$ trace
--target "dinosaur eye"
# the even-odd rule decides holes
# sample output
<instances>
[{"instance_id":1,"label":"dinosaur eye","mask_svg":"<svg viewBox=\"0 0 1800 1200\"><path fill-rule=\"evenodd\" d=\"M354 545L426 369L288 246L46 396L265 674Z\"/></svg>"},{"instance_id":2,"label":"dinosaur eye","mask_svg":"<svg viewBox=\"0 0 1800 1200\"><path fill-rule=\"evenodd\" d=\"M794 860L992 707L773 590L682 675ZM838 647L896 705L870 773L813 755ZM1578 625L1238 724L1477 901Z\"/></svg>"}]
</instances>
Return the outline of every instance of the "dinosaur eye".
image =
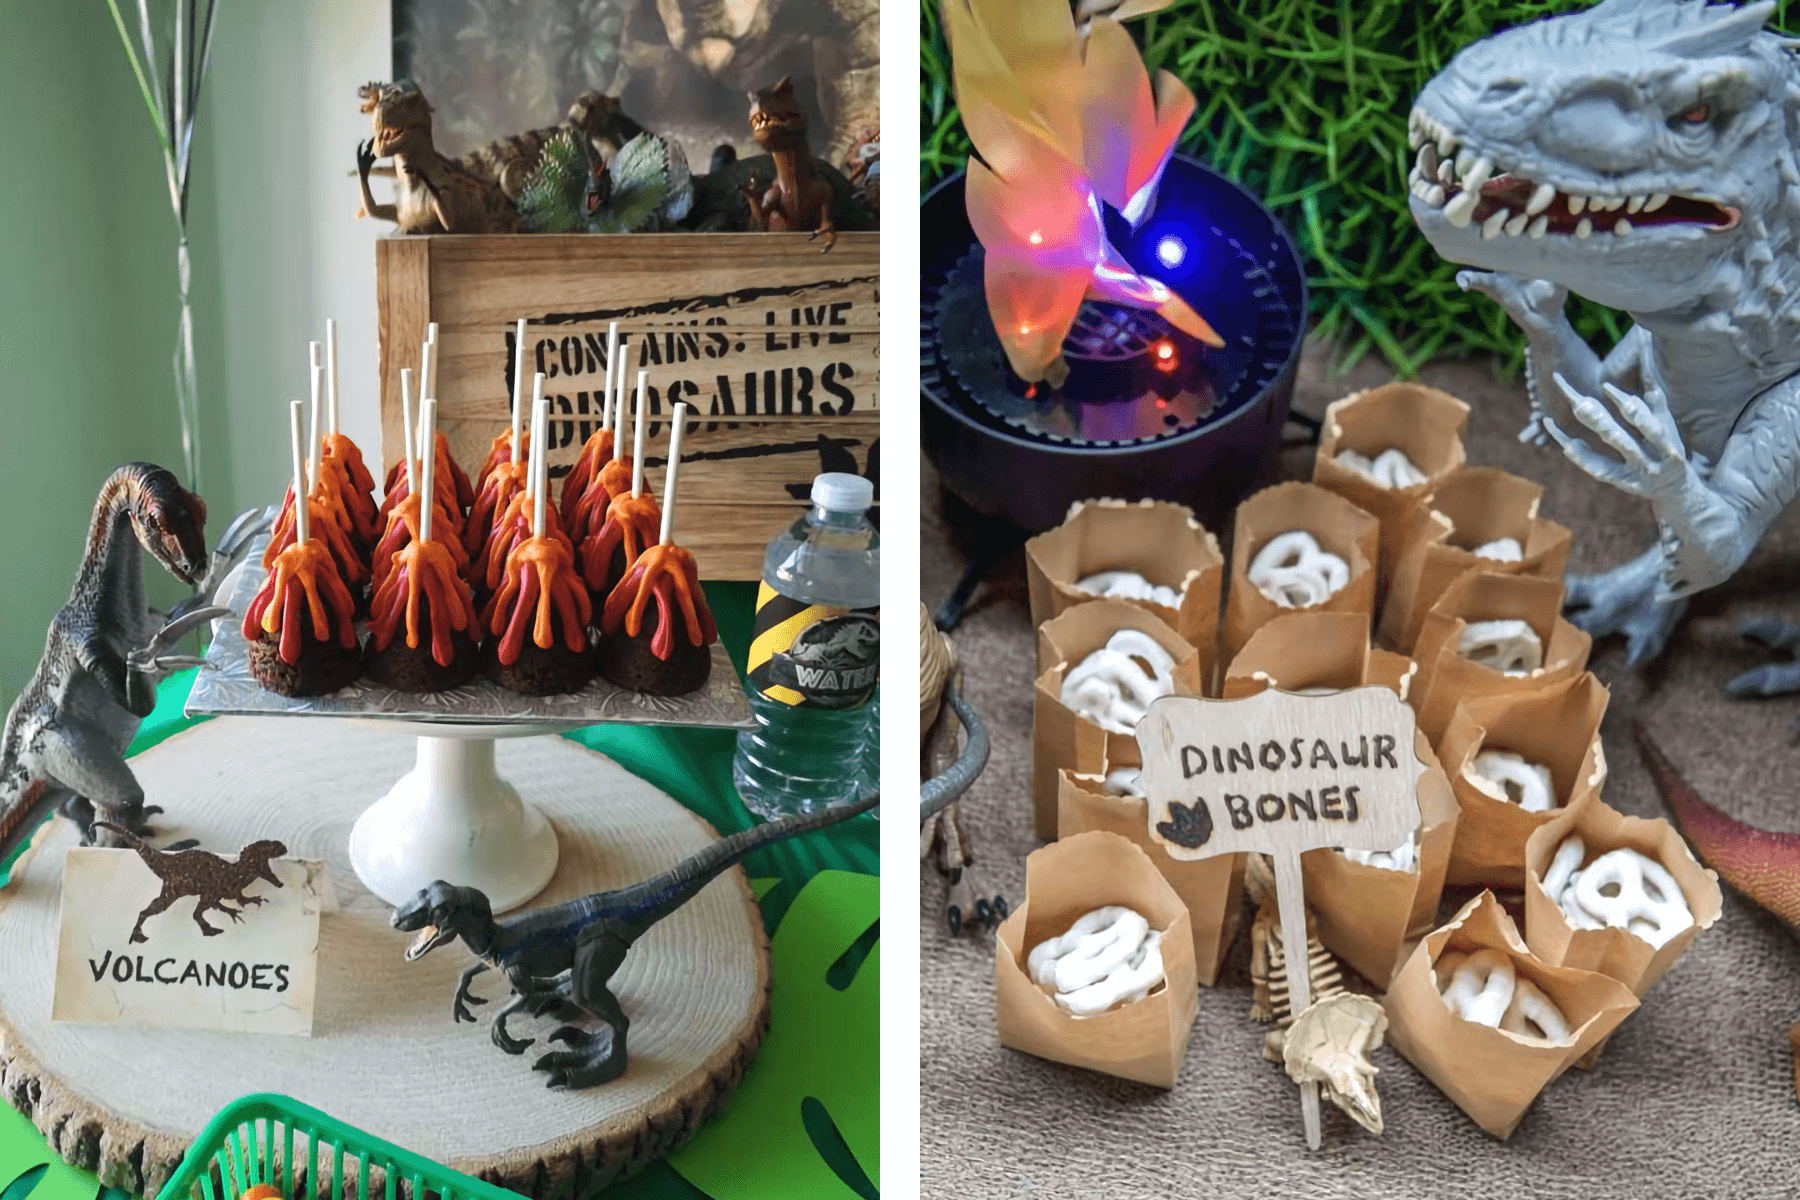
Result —
<instances>
[{"instance_id":1,"label":"dinosaur eye","mask_svg":"<svg viewBox=\"0 0 1800 1200\"><path fill-rule=\"evenodd\" d=\"M1710 105L1702 101L1681 113L1681 120L1686 124L1696 126L1708 122L1711 117Z\"/></svg>"}]
</instances>

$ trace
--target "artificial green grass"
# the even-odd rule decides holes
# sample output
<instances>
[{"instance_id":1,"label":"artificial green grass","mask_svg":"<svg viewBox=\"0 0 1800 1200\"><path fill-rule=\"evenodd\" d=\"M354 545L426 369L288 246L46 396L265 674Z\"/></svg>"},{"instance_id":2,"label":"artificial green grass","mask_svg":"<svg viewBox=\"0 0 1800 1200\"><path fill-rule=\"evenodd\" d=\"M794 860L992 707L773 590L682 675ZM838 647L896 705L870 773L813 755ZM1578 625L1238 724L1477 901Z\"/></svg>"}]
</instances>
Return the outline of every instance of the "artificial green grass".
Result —
<instances>
[{"instance_id":1,"label":"artificial green grass","mask_svg":"<svg viewBox=\"0 0 1800 1200\"><path fill-rule=\"evenodd\" d=\"M1521 363L1525 339L1495 302L1456 287L1456 266L1438 257L1409 217L1407 122L1416 95L1462 47L1504 27L1591 5L1585 0L1235 0L1179 0L1171 9L1128 23L1152 69L1168 69L1191 88L1199 106L1178 151L1206 162L1261 196L1293 235L1307 265L1315 333L1336 339L1338 364L1347 368L1373 347L1405 378L1430 358L1492 351L1509 371ZM970 150L954 101L937 0L921 0L921 98L922 188L962 169ZM1630 325L1625 315L1572 296L1567 310L1578 332L1598 347L1610 346ZM1785 27L1785 9L1800 0L1780 0L1774 24Z\"/></svg>"}]
</instances>

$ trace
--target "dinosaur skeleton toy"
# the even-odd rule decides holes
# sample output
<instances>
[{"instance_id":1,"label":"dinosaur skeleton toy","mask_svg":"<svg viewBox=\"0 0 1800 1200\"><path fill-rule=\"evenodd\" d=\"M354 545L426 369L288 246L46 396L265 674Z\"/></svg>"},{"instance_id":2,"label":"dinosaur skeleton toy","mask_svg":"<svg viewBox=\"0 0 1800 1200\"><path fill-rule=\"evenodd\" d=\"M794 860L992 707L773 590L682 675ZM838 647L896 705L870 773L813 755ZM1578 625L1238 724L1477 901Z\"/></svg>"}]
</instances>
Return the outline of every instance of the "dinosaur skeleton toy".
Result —
<instances>
[{"instance_id":1,"label":"dinosaur skeleton toy","mask_svg":"<svg viewBox=\"0 0 1800 1200\"><path fill-rule=\"evenodd\" d=\"M150 835L146 820L161 808L145 805L143 791L123 757L141 721L154 707L156 682L170 672L201 664L201 659L172 652L183 636L229 611L212 605L218 585L269 522L265 514L248 511L232 522L209 561L204 537L205 505L164 468L133 462L112 473L99 493L81 566L67 603L52 618L41 663L8 714L0 740L0 862L5 862L50 813L60 811L79 825L84 843L119 844L95 819L135 834ZM145 597L144 552L197 592L164 615L149 606Z\"/></svg>"},{"instance_id":2,"label":"dinosaur skeleton toy","mask_svg":"<svg viewBox=\"0 0 1800 1200\"><path fill-rule=\"evenodd\" d=\"M1593 635L1624 634L1633 668L1657 656L1693 594L1731 578L1800 487L1800 104L1800 68L1792 42L1762 28L1777 6L1767 1L1735 7L1698 0L1607 0L1591 9L1513 28L1466 48L1422 90L1411 118L1411 215L1439 254L1470 267L1457 281L1498 301L1526 335L1532 414L1521 440L1557 444L1582 471L1651 503L1660 531L1659 543L1617 569L1568 581L1572 620ZM1634 326L1603 358L1578 337L1562 311L1569 291L1629 313ZM1800 690L1800 663L1765 666L1732 681L1733 696ZM1613 451L1615 458L1588 444L1583 429Z\"/></svg>"},{"instance_id":3,"label":"dinosaur skeleton toy","mask_svg":"<svg viewBox=\"0 0 1800 1200\"><path fill-rule=\"evenodd\" d=\"M520 1055L533 1041L511 1037L506 1019L521 1008L534 1017L553 1013L565 1021L591 1015L604 1025L596 1032L565 1024L548 1037L571 1048L542 1055L532 1069L546 1072L549 1088L585 1088L611 1082L626 1070L628 1017L608 985L633 943L662 919L672 914L747 854L763 846L843 822L877 807L879 796L872 793L853 803L794 815L725 837L674 867L642 883L496 919L481 891L435 881L393 912L393 928L416 934L405 955L410 962L459 938L477 958L462 973L451 1007L454 1021L476 1021L466 1005L488 1002L469 993L473 977L491 969L505 974L514 994L495 1014L490 1031L492 1042L507 1054Z\"/></svg>"}]
</instances>

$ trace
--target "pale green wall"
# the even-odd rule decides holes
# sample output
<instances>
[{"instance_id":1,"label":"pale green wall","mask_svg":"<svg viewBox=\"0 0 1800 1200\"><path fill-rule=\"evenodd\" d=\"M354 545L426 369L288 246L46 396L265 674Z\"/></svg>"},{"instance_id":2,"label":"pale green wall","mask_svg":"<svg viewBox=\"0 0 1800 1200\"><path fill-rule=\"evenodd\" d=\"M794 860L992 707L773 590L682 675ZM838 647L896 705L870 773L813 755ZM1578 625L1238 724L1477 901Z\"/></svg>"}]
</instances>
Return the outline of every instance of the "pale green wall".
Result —
<instances>
[{"instance_id":1,"label":"pale green wall","mask_svg":"<svg viewBox=\"0 0 1800 1200\"><path fill-rule=\"evenodd\" d=\"M68 595L98 485L115 465L138 458L180 470L181 452L170 362L177 316L174 261L175 229L154 136L104 0L0 0L0 111L11 114L0 131L0 326L0 692L10 704L36 663L48 619ZM228 434L222 407L214 402L210 438L217 447ZM201 238L199 278L217 270L213 244ZM201 382L218 375L216 349L202 351ZM180 594L166 577L160 599Z\"/></svg>"}]
</instances>

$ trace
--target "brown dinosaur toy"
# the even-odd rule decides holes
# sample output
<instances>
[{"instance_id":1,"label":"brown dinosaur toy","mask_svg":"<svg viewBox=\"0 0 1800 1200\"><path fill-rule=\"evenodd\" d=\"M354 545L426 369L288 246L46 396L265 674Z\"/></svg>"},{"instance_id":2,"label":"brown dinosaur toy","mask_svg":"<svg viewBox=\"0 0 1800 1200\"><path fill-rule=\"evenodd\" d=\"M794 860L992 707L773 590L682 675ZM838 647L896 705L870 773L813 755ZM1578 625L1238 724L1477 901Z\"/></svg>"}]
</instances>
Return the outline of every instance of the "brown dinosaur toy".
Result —
<instances>
[{"instance_id":1,"label":"brown dinosaur toy","mask_svg":"<svg viewBox=\"0 0 1800 1200\"><path fill-rule=\"evenodd\" d=\"M540 163L545 145L567 128L585 135L599 163L609 163L624 144L645 131L641 125L624 113L619 99L591 89L576 98L561 123L494 140L465 154L455 162L468 173L498 186L516 202L530 177ZM374 113L386 84L371 81L357 90L363 113ZM396 171L391 167L373 167L369 174L393 177Z\"/></svg>"},{"instance_id":2,"label":"brown dinosaur toy","mask_svg":"<svg viewBox=\"0 0 1800 1200\"><path fill-rule=\"evenodd\" d=\"M754 176L742 191L750 207L750 228L755 231L783 232L811 230L809 240L822 240L821 253L829 251L835 243L836 231L832 214L834 191L830 183L818 173L817 165L807 145L805 116L796 102L792 77L785 77L773 86L750 94L749 120L755 141L774 161L777 179L765 190L761 178Z\"/></svg>"},{"instance_id":3,"label":"brown dinosaur toy","mask_svg":"<svg viewBox=\"0 0 1800 1200\"><path fill-rule=\"evenodd\" d=\"M523 224L501 184L474 174L459 163L439 155L432 142L431 107L413 82L404 81L381 87L377 95L364 103L372 114L374 137L359 145L357 162L363 201L363 214L395 222L403 234L455 233L466 234L523 232ZM369 172L381 156L394 159L396 204L377 205L369 188Z\"/></svg>"},{"instance_id":4,"label":"brown dinosaur toy","mask_svg":"<svg viewBox=\"0 0 1800 1200\"><path fill-rule=\"evenodd\" d=\"M269 867L270 861L285 856L288 849L280 841L261 840L243 848L234 864L210 852L194 849L170 852L155 849L125 828L98 821L95 827L108 829L117 834L163 882L163 892L140 913L128 941L139 944L149 940L142 930L145 920L162 912L187 895L199 898L192 917L205 936L217 936L224 930L207 925L203 915L209 907L217 910L241 924L241 908L230 908L226 902L259 906L267 902L263 897L243 895L243 890L261 878L279 888L284 886Z\"/></svg>"}]
</instances>

